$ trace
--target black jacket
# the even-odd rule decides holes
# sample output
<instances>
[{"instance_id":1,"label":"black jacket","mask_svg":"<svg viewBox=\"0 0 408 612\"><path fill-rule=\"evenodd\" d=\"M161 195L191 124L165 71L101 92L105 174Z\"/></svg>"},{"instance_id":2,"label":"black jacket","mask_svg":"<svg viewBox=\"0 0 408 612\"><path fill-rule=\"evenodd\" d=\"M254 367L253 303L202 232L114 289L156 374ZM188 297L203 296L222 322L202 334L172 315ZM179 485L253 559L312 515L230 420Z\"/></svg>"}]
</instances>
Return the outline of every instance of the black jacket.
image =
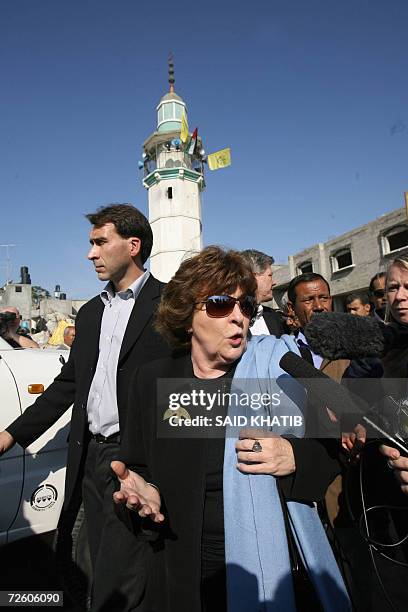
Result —
<instances>
[{"instance_id":1,"label":"black jacket","mask_svg":"<svg viewBox=\"0 0 408 612\"><path fill-rule=\"evenodd\" d=\"M281 318L278 313L271 308L263 306L263 310L262 315L271 335L273 335L279 338L285 332Z\"/></svg>"},{"instance_id":2,"label":"black jacket","mask_svg":"<svg viewBox=\"0 0 408 612\"><path fill-rule=\"evenodd\" d=\"M87 398L98 360L100 328L104 306L100 296L96 296L83 306L78 314L76 322L76 337L67 362L53 382L39 398L17 419L6 429L23 448L27 447L51 426L73 403L69 440L64 506L67 509L82 473L81 466L88 440ZM122 343L117 370L117 396L120 430L122 430L126 416L127 400L130 381L137 367L148 361L171 353L163 340L152 328L153 315L160 299L161 292L164 285L150 275L141 291L132 310Z\"/></svg>"},{"instance_id":3,"label":"black jacket","mask_svg":"<svg viewBox=\"0 0 408 612\"><path fill-rule=\"evenodd\" d=\"M159 532L159 539L153 543L155 569L151 573L147 593L146 609L150 612L199 612L201 608L200 600L201 542L205 488L205 475L207 452L207 438L159 437L164 414L169 404L165 392L158 401L158 379L182 379L191 377L191 356L187 354L180 357L163 359L145 365L138 370L132 383L127 421L122 441L120 459L150 482L158 486L162 497L162 508L167 522L159 527L150 526ZM316 440L291 438L297 469L294 475L280 478L286 499L309 503L323 497L327 487L339 470L337 460L329 457L325 447ZM144 539L146 532L141 529L137 517L133 524L137 537Z\"/></svg>"}]
</instances>

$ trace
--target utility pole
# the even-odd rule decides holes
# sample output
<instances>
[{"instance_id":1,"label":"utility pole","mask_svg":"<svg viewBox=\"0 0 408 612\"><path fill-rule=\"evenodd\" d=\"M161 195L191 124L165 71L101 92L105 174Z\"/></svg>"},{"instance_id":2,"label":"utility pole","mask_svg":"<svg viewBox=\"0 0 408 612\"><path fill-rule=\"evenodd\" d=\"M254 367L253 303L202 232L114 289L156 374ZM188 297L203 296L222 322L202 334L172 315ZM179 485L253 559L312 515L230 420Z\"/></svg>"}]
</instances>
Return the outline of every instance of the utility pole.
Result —
<instances>
[{"instance_id":1,"label":"utility pole","mask_svg":"<svg viewBox=\"0 0 408 612\"><path fill-rule=\"evenodd\" d=\"M0 247L5 248L6 248L6 264L5 269L6 267L6 285L11 281L11 277L12 265L10 255L10 248L17 246L14 244L0 244Z\"/></svg>"}]
</instances>

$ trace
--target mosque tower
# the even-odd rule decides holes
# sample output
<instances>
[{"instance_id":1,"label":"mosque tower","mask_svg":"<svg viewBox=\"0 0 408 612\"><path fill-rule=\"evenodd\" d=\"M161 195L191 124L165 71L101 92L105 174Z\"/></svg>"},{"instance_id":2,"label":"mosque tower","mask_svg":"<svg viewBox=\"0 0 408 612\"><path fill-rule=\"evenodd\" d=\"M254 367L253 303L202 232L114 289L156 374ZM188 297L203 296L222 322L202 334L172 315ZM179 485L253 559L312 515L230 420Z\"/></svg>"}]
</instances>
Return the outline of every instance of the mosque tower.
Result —
<instances>
[{"instance_id":1,"label":"mosque tower","mask_svg":"<svg viewBox=\"0 0 408 612\"><path fill-rule=\"evenodd\" d=\"M150 269L153 275L165 283L174 275L182 260L200 251L202 246L201 193L205 187L203 161L205 153L199 136L195 146L191 141L192 136L189 132L186 142L181 142L182 117L184 112L187 118L187 108L185 102L174 92L174 66L171 54L169 60L169 92L162 97L157 108L157 129L144 142L143 162L139 163L144 170L143 186L148 189L149 219L153 233L153 247L150 259Z\"/></svg>"}]
</instances>

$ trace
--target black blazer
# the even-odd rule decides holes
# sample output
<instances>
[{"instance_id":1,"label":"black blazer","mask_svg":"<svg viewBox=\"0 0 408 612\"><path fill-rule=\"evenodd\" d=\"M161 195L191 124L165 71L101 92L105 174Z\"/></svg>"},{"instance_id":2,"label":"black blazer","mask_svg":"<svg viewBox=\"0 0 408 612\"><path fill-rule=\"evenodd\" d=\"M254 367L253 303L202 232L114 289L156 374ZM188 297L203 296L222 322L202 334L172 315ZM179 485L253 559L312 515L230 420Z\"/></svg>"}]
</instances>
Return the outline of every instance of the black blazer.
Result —
<instances>
[{"instance_id":1,"label":"black blazer","mask_svg":"<svg viewBox=\"0 0 408 612\"><path fill-rule=\"evenodd\" d=\"M262 315L270 333L270 334L275 336L279 338L283 334L285 333L281 318L278 313L271 308L263 306L263 311Z\"/></svg>"},{"instance_id":2,"label":"black blazer","mask_svg":"<svg viewBox=\"0 0 408 612\"><path fill-rule=\"evenodd\" d=\"M155 529L162 536L151 545L154 550L154 570L150 573L147 594L146 608L154 612L178 612L182 610L197 612L201 611L200 592L201 541L205 488L204 484L208 441L204 438L166 438L157 436L167 404L157 397L159 379L192 377L191 355L187 355L162 359L142 366L136 372L129 398L128 416L121 445L120 459L150 482L158 486L162 499L162 509L166 518L165 524ZM280 479L285 496L288 500L295 500L307 503L323 498L327 487L339 471L339 465L336 458L331 458L326 449L318 440L289 438L294 451L297 469L295 473ZM134 528L139 539L145 539L145 532L140 531L140 522L134 512L129 514L134 517ZM130 521L130 516L124 519Z\"/></svg>"},{"instance_id":3,"label":"black blazer","mask_svg":"<svg viewBox=\"0 0 408 612\"><path fill-rule=\"evenodd\" d=\"M61 372L41 396L17 419L6 429L23 448L27 447L51 426L73 404L69 441L65 490L64 509L68 508L79 478L82 473L81 466L88 441L87 398L96 367L99 350L99 340L101 323L104 306L100 296L96 296L83 306L79 311L76 322L76 337L67 362L62 368ZM150 360L170 354L168 346L152 326L154 312L158 304L164 285L150 275L136 301L130 316L121 347L117 373L117 399L119 414L119 424L122 431L126 415L128 391L131 378L138 366Z\"/></svg>"}]
</instances>

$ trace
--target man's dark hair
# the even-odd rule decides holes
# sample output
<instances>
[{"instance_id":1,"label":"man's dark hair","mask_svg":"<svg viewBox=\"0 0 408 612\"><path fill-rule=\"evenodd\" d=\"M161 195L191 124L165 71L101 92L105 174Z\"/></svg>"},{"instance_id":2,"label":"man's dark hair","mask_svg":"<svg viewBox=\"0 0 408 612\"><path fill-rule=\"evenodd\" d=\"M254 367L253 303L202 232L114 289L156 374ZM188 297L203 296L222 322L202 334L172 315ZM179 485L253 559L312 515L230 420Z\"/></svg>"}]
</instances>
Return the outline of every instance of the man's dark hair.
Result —
<instances>
[{"instance_id":1,"label":"man's dark hair","mask_svg":"<svg viewBox=\"0 0 408 612\"><path fill-rule=\"evenodd\" d=\"M370 293L373 293L374 289L374 283L375 281L380 279L386 277L386 272L379 272L372 277L370 281L369 288Z\"/></svg>"},{"instance_id":2,"label":"man's dark hair","mask_svg":"<svg viewBox=\"0 0 408 612\"><path fill-rule=\"evenodd\" d=\"M308 272L297 276L290 281L287 292L289 301L293 304L296 302L296 288L299 284L322 280L327 286L329 294L330 296L330 287L328 281L321 275L317 273L312 272Z\"/></svg>"},{"instance_id":3,"label":"man's dark hair","mask_svg":"<svg viewBox=\"0 0 408 612\"><path fill-rule=\"evenodd\" d=\"M246 249L248 250L241 251L241 255L250 265L253 272L258 274L264 272L266 268L274 263L274 258L271 256L257 250L251 249Z\"/></svg>"},{"instance_id":4,"label":"man's dark hair","mask_svg":"<svg viewBox=\"0 0 408 612\"><path fill-rule=\"evenodd\" d=\"M143 264L147 260L151 253L153 242L153 234L148 219L136 208L130 204L115 204L97 208L96 212L85 215L92 225L99 228L108 223L113 223L118 234L123 238L138 237L141 241L141 248L140 255Z\"/></svg>"},{"instance_id":5,"label":"man's dark hair","mask_svg":"<svg viewBox=\"0 0 408 612\"><path fill-rule=\"evenodd\" d=\"M346 306L352 303L353 301L358 299L363 305L370 304L370 299L368 294L363 292L352 292L346 297L345 302L345 306Z\"/></svg>"}]
</instances>

